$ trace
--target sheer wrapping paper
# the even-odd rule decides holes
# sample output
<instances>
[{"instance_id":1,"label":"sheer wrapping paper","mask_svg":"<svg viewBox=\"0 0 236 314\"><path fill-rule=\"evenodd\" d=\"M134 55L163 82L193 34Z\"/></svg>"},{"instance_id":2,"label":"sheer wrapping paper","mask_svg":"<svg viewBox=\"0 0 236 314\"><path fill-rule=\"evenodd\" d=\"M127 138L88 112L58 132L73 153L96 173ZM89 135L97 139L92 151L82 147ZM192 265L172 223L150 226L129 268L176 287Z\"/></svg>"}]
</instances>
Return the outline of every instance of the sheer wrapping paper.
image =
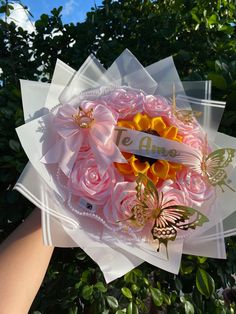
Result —
<instances>
[{"instance_id":1,"label":"sheer wrapping paper","mask_svg":"<svg viewBox=\"0 0 236 314\"><path fill-rule=\"evenodd\" d=\"M175 87L177 107L202 112L198 122L206 132L209 140L214 148L223 147L236 148L235 139L217 132L218 127L224 110L225 103L210 100L211 87L209 82L181 82L171 57L167 58L149 66L145 69L129 51L125 50L115 61L107 71L94 56L89 56L77 73L58 59L51 84L21 80L21 86L25 120L26 124L18 128L17 132L23 147L30 160L16 184L15 188L33 203L42 210L43 239L45 244L63 247L71 247L80 246L99 265L104 274L106 281L109 282L123 275L144 261L171 272L178 274L182 253L205 256L216 258L225 258L224 236L234 235L236 231L235 224L234 192L227 188L223 193L216 187L217 198L214 207L214 214L209 216L210 220L200 228L189 234L187 238L178 237L173 241L168 241L168 256L164 246L157 252L155 244L144 241L133 241L125 237L119 237L114 231L107 228L97 219L80 215L70 210L64 201L66 196L61 186L57 184L51 174L54 170L54 165L46 165L39 159L53 144L54 139L49 137L53 134L51 119L59 103L76 105L79 97L93 97L90 91L95 89L99 91L100 86L129 86L138 90L142 90L148 94L158 94L170 100L173 96L173 83ZM227 174L231 186L236 188L236 174L235 165L233 161Z\"/></svg>"}]
</instances>

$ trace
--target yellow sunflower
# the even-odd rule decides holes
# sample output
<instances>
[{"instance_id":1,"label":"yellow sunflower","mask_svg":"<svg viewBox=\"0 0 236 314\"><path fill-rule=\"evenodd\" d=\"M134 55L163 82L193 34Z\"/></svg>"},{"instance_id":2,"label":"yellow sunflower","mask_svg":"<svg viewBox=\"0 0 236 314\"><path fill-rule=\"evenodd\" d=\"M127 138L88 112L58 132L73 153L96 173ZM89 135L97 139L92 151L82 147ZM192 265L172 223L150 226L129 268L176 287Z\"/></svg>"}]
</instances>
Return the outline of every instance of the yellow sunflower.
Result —
<instances>
[{"instance_id":1,"label":"yellow sunflower","mask_svg":"<svg viewBox=\"0 0 236 314\"><path fill-rule=\"evenodd\" d=\"M178 172L181 168L181 165L163 160L155 160L150 158L139 156L129 153L122 153L128 162L127 164L121 163L115 163L116 167L122 174L127 175L137 175L138 173L142 173L146 175L156 184L160 178L165 180L166 179L175 179L177 170ZM178 133L178 128L174 126L167 126L162 117L156 117L152 118L145 114L137 113L131 121L122 120L118 122L118 126L125 127L127 128L144 132L162 137L172 140L180 142L182 141L182 137Z\"/></svg>"}]
</instances>

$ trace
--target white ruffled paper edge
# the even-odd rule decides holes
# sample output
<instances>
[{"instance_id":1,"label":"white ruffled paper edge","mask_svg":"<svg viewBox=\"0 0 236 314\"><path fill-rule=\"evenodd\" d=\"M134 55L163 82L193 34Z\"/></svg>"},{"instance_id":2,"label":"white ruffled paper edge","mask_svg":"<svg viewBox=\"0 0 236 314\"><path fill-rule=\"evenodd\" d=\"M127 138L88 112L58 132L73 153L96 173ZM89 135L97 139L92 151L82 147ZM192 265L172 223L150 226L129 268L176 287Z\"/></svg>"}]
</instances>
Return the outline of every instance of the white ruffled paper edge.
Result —
<instances>
[{"instance_id":1,"label":"white ruffled paper edge","mask_svg":"<svg viewBox=\"0 0 236 314\"><path fill-rule=\"evenodd\" d=\"M104 273L107 283L121 276L131 269L140 264L143 260L129 253L130 247L126 250L120 249L118 254L118 247L112 248L111 246L104 243L98 249L98 244L94 245L93 239L90 243L86 232L82 231L83 235L83 241L81 241L81 234L75 229L63 227L65 232L60 231L60 235L59 239L55 239L55 228L57 231L60 225L58 219L54 219L52 215L48 211L44 209L42 213L43 228L44 240L46 244L51 244L61 246L75 246L75 243L80 243L80 246L97 262ZM24 105L25 120L28 121L41 116L42 105L46 99L49 110L58 104L58 98L65 86L76 72L60 61L58 61L55 72L57 75L53 77L53 84L50 85L43 83L24 81L21 82ZM187 254L194 254L221 258L225 258L225 252L223 248L222 241L223 238L222 229L215 231L222 235L216 239L215 238L204 241L204 245L196 238L189 241L185 241L184 245L183 252ZM33 169L34 173L33 177L35 182L37 176L33 167L29 165L24 172L15 187L19 191L32 201L37 206L42 207L39 201L42 195L36 200L30 190L32 187L32 182L27 185L26 181L29 176L27 173ZM169 257L169 262L165 258L162 260L156 256L158 262L158 266L174 273L178 272L181 258L181 254L177 254L176 249L174 255ZM32 108L31 96L41 89L36 101L34 101L34 108ZM176 248L178 248L178 252L182 251L182 242L175 241ZM226 217L234 210L232 208L223 215ZM175 258L175 267L174 268L169 265ZM223 141L221 135L220 145L225 144L225 135ZM111 265L107 262L112 259L113 262ZM107 253L107 259L104 254L105 250ZM225 197L221 199L225 203ZM44 194L46 191L40 191ZM221 227L219 223L218 229ZM118 262L114 263L114 259ZM34 115L36 111L38 114ZM70 236L68 238L66 234Z\"/></svg>"}]
</instances>

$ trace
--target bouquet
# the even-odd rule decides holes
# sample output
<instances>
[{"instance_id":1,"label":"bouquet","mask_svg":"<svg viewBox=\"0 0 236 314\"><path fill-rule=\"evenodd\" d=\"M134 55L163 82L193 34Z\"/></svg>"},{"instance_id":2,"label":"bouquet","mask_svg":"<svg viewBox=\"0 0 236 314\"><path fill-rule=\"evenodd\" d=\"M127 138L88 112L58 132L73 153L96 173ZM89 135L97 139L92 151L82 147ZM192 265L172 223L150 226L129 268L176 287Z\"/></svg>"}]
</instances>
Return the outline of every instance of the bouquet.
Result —
<instances>
[{"instance_id":1,"label":"bouquet","mask_svg":"<svg viewBox=\"0 0 236 314\"><path fill-rule=\"evenodd\" d=\"M210 82L181 82L171 57L144 68L129 51L125 50L106 71L94 56L89 56L77 73L61 61L57 62L51 84L37 82L21 81L25 123L16 130L29 161L15 188L42 210L43 237L45 244L59 246L79 246L99 264L107 282L111 281L124 274L144 261L171 272L178 273L182 254L192 254L225 259L224 237L235 234L235 210L233 202L236 185L236 175L235 162L236 144L235 139L217 132L226 103L210 100Z\"/></svg>"}]
</instances>

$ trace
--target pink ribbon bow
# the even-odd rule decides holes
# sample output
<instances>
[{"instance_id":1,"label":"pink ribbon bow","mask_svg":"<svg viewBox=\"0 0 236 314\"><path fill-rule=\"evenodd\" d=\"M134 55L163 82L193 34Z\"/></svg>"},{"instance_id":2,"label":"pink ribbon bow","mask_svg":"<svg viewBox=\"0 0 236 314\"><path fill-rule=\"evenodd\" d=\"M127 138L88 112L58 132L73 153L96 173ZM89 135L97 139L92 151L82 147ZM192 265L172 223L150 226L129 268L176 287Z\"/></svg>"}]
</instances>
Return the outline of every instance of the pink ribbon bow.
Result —
<instances>
[{"instance_id":1,"label":"pink ribbon bow","mask_svg":"<svg viewBox=\"0 0 236 314\"><path fill-rule=\"evenodd\" d=\"M126 163L127 162L116 145L113 140L113 131L117 121L111 111L103 105L99 104L91 110L83 111L83 109L77 109L70 105L63 105L58 111L54 119L54 124L57 132L61 137L42 158L41 161L46 164L59 163L59 166L66 176L69 176L72 170L78 154L82 145L89 145L96 161L100 168L100 173L102 176L112 162Z\"/></svg>"}]
</instances>

